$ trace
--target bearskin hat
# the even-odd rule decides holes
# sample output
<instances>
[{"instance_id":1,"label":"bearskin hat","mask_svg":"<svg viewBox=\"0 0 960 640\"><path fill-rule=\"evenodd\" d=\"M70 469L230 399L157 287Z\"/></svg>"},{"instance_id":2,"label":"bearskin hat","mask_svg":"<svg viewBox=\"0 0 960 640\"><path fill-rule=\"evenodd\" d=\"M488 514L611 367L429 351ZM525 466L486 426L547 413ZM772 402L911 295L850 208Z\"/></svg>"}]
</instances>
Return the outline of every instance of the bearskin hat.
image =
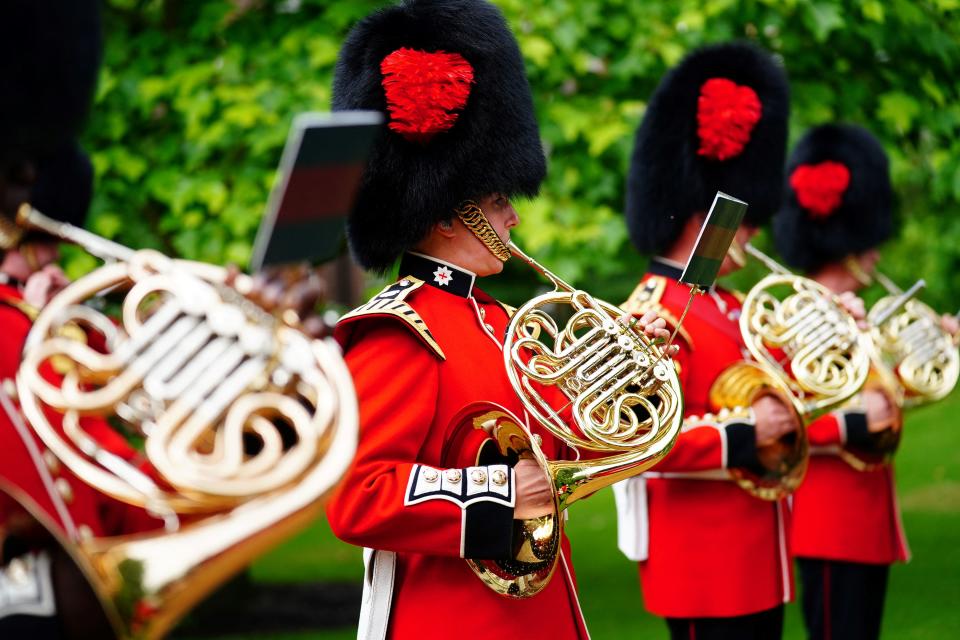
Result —
<instances>
[{"instance_id":1,"label":"bearskin hat","mask_svg":"<svg viewBox=\"0 0 960 640\"><path fill-rule=\"evenodd\" d=\"M827 263L877 247L893 234L893 196L887 156L880 142L866 129L855 125L829 124L810 129L796 145L787 165L783 208L774 217L773 229L778 250L788 265L806 271L815 270Z\"/></svg>"},{"instance_id":2,"label":"bearskin hat","mask_svg":"<svg viewBox=\"0 0 960 640\"><path fill-rule=\"evenodd\" d=\"M5 166L57 151L77 136L88 114L95 88L101 54L101 33L98 0L6 0L0 6L0 138L0 166Z\"/></svg>"},{"instance_id":3,"label":"bearskin hat","mask_svg":"<svg viewBox=\"0 0 960 640\"><path fill-rule=\"evenodd\" d=\"M403 252L423 239L434 224L454 217L456 208L465 200L476 200L496 192L511 196L535 196L545 175L545 160L520 50L499 9L484 0L412 0L375 12L356 25L347 38L338 58L333 87L333 110L371 109L387 113L388 123L373 148L348 225L348 237L356 260L366 268L384 272Z\"/></svg>"},{"instance_id":4,"label":"bearskin hat","mask_svg":"<svg viewBox=\"0 0 960 640\"><path fill-rule=\"evenodd\" d=\"M47 215L77 225L83 224L92 195L93 173L89 159L75 142L91 106L101 57L101 30L98 0L9 0L0 4L0 97L0 178L6 183L0 208L3 226L11 227L16 208L25 197ZM4 236L3 250L22 240L18 232L15 236ZM40 235L35 232L26 237Z\"/></svg>"},{"instance_id":5,"label":"bearskin hat","mask_svg":"<svg viewBox=\"0 0 960 640\"><path fill-rule=\"evenodd\" d=\"M62 148L39 159L37 165L37 179L32 188L31 203L36 209L53 218L77 226L83 226L92 199L94 173L90 158L76 142L70 142Z\"/></svg>"},{"instance_id":6,"label":"bearskin hat","mask_svg":"<svg viewBox=\"0 0 960 640\"><path fill-rule=\"evenodd\" d=\"M784 68L768 53L746 42L707 46L690 54L663 78L650 100L637 134L627 181L626 216L631 239L640 253L660 253L670 248L691 216L708 210L718 190L749 203L745 222L759 226L767 220L779 207L786 146L789 106L789 86Z\"/></svg>"}]
</instances>

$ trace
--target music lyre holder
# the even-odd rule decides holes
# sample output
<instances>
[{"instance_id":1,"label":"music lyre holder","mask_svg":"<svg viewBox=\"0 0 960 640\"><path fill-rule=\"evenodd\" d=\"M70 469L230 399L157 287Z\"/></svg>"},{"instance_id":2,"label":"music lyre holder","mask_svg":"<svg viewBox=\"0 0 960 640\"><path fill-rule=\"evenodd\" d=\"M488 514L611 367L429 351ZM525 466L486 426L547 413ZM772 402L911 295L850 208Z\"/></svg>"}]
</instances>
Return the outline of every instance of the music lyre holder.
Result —
<instances>
[{"instance_id":1,"label":"music lyre holder","mask_svg":"<svg viewBox=\"0 0 960 640\"><path fill-rule=\"evenodd\" d=\"M698 235L697 239L678 282L691 285L691 292L685 307L671 335L664 345L659 358L649 366L650 370L667 354L696 296L711 288L715 282L748 207L747 203L718 191Z\"/></svg>"}]
</instances>

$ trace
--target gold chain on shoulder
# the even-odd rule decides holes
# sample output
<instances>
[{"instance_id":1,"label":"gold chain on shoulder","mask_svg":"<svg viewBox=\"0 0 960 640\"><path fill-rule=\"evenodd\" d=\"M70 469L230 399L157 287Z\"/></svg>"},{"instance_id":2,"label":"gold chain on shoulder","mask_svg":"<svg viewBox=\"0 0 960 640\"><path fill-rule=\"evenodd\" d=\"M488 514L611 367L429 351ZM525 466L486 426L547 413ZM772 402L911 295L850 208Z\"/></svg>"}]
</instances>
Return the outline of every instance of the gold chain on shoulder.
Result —
<instances>
[{"instance_id":1,"label":"gold chain on shoulder","mask_svg":"<svg viewBox=\"0 0 960 640\"><path fill-rule=\"evenodd\" d=\"M476 202L466 200L455 212L466 227L483 243L492 254L500 260L505 262L512 256L510 251L490 224L482 210Z\"/></svg>"},{"instance_id":2,"label":"gold chain on shoulder","mask_svg":"<svg viewBox=\"0 0 960 640\"><path fill-rule=\"evenodd\" d=\"M0 214L0 251L6 251L12 249L18 245L24 234L24 229L1 213Z\"/></svg>"}]
</instances>

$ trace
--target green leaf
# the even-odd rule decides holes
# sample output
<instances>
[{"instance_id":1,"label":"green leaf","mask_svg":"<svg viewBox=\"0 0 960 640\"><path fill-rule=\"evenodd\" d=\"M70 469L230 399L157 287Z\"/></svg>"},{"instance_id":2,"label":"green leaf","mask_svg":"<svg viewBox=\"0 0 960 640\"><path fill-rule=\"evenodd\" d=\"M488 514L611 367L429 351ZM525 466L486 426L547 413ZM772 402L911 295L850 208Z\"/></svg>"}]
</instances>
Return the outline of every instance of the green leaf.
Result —
<instances>
[{"instance_id":1,"label":"green leaf","mask_svg":"<svg viewBox=\"0 0 960 640\"><path fill-rule=\"evenodd\" d=\"M946 97L943 90L937 84L932 74L928 73L921 78L920 82L923 89L926 94L933 99L937 106L943 107L946 103Z\"/></svg>"},{"instance_id":2,"label":"green leaf","mask_svg":"<svg viewBox=\"0 0 960 640\"><path fill-rule=\"evenodd\" d=\"M861 6L862 15L867 19L879 23L883 23L885 19L885 13L883 3L876 0L866 0Z\"/></svg>"},{"instance_id":3,"label":"green leaf","mask_svg":"<svg viewBox=\"0 0 960 640\"><path fill-rule=\"evenodd\" d=\"M123 218L119 214L111 212L102 212L94 216L91 222L91 227L94 232L106 238L111 239L116 237L123 226Z\"/></svg>"},{"instance_id":4,"label":"green leaf","mask_svg":"<svg viewBox=\"0 0 960 640\"><path fill-rule=\"evenodd\" d=\"M588 152L590 156L597 157L605 151L613 144L629 134L631 129L625 122L618 120L605 123L593 128L590 134Z\"/></svg>"},{"instance_id":5,"label":"green leaf","mask_svg":"<svg viewBox=\"0 0 960 640\"><path fill-rule=\"evenodd\" d=\"M681 44L672 42L665 42L660 46L659 51L661 57L666 65L671 67L680 62L686 52L684 47Z\"/></svg>"},{"instance_id":6,"label":"green leaf","mask_svg":"<svg viewBox=\"0 0 960 640\"><path fill-rule=\"evenodd\" d=\"M224 183L219 180L214 179L212 180L207 180L198 184L195 189L195 196L198 201L206 205L207 210L211 213L218 213L223 209L228 197L228 192Z\"/></svg>"},{"instance_id":7,"label":"green leaf","mask_svg":"<svg viewBox=\"0 0 960 640\"><path fill-rule=\"evenodd\" d=\"M960 201L960 165L958 165L954 171L952 181L952 185L953 195L954 199Z\"/></svg>"},{"instance_id":8,"label":"green leaf","mask_svg":"<svg viewBox=\"0 0 960 640\"><path fill-rule=\"evenodd\" d=\"M555 51L553 44L545 38L535 35L520 38L521 49L525 57L533 62L539 67L546 66L549 60Z\"/></svg>"},{"instance_id":9,"label":"green leaf","mask_svg":"<svg viewBox=\"0 0 960 640\"><path fill-rule=\"evenodd\" d=\"M826 40L834 30L841 29L845 24L842 14L842 8L833 3L821 2L814 2L807 6L807 10L805 16L805 21L811 29L816 40L821 43L827 41Z\"/></svg>"},{"instance_id":10,"label":"green leaf","mask_svg":"<svg viewBox=\"0 0 960 640\"><path fill-rule=\"evenodd\" d=\"M916 100L911 96L901 92L890 92L880 96L878 103L877 117L883 121L890 127L900 134L904 134L910 130L914 119L919 114L920 108Z\"/></svg>"}]
</instances>

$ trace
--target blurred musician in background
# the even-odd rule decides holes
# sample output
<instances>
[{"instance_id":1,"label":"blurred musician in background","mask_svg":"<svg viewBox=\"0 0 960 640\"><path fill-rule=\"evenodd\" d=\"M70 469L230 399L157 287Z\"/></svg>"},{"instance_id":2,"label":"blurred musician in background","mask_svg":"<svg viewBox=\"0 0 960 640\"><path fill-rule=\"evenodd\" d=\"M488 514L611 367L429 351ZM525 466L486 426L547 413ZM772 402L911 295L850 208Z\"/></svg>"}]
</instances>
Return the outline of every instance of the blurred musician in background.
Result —
<instances>
[{"instance_id":1,"label":"blurred musician in background","mask_svg":"<svg viewBox=\"0 0 960 640\"><path fill-rule=\"evenodd\" d=\"M15 380L23 345L38 309L67 282L57 265L58 251L56 240L34 232L25 232L14 223L18 207L26 201L55 218L82 226L91 198L93 174L89 160L75 139L88 113L96 81L100 56L99 3L94 0L76 0L66 3L47 0L4 2L0 11L0 94L0 257L0 415L0 637L100 637L108 631L94 596L50 534L67 543L87 537L150 529L161 525L156 519L95 492L69 472L31 431L17 408ZM105 425L91 422L84 427L109 450L130 460L135 452ZM74 621L69 631L60 623L67 617Z\"/></svg>"},{"instance_id":2,"label":"blurred musician in background","mask_svg":"<svg viewBox=\"0 0 960 640\"><path fill-rule=\"evenodd\" d=\"M738 324L741 305L734 293L716 286L695 300L677 337L680 352L676 357L683 386L687 419L674 449L649 473L616 486L620 547L630 559L638 560L645 606L651 612L666 619L672 639L771 639L782 635L783 604L792 598L792 581L787 543L785 504L754 498L731 480L730 469L757 467L759 448L798 428L796 417L780 400L765 395L748 407L710 407L709 389L723 370L744 358L745 349ZM743 266L731 257L779 207L786 144L789 91L785 71L769 54L745 43L705 47L689 55L661 81L650 101L638 131L627 184L626 213L631 239L639 252L653 255L649 270L624 306L628 310L655 309L675 325L687 302L691 290L677 281L696 241L705 216L718 189L750 204L729 255L721 257L721 276Z\"/></svg>"},{"instance_id":3,"label":"blurred musician in background","mask_svg":"<svg viewBox=\"0 0 960 640\"><path fill-rule=\"evenodd\" d=\"M838 638L865 640L879 637L890 564L907 561L909 554L896 499L892 464L879 463L858 471L840 457L841 450L853 448L869 455L882 442L882 436L899 416L889 396L874 388L861 392L859 406L831 412L808 426L812 454L806 477L793 498L792 543L803 585L803 615L811 639ZM775 243L788 265L804 272L836 293L857 291L869 284L879 257L878 247L893 235L893 197L887 157L877 138L859 126L831 124L813 128L799 141L788 162L784 206L774 219Z\"/></svg>"}]
</instances>

